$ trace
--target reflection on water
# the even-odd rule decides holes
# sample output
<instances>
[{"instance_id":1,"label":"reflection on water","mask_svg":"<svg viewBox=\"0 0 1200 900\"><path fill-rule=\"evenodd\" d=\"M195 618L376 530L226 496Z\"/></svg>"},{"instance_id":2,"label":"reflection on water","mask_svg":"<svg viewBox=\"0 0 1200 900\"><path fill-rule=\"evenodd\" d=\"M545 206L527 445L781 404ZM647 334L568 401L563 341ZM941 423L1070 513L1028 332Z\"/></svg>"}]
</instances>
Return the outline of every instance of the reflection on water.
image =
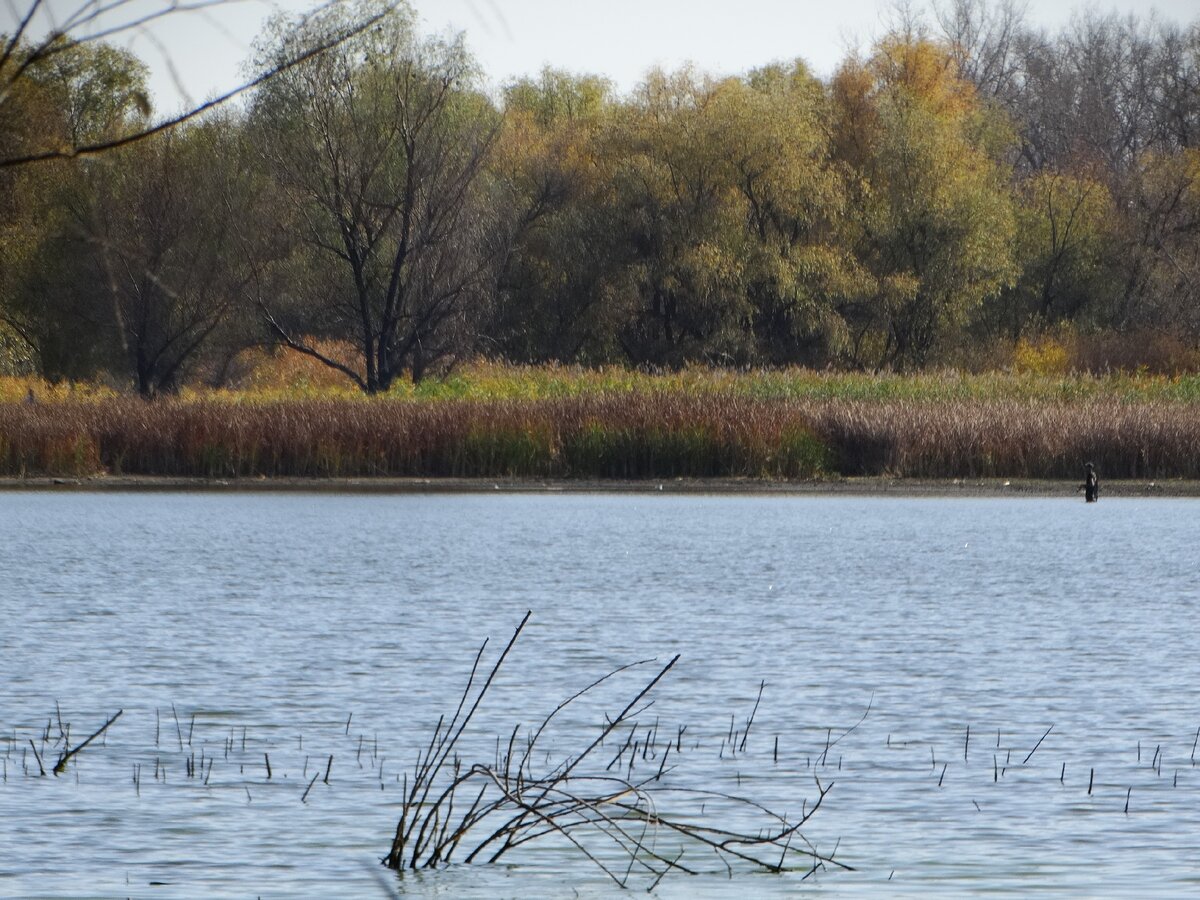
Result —
<instances>
[{"instance_id":1,"label":"reflection on water","mask_svg":"<svg viewBox=\"0 0 1200 900\"><path fill-rule=\"evenodd\" d=\"M922 499L819 497L85 495L0 495L0 756L0 894L17 896L380 895L390 887L424 896L561 896L566 883L585 895L609 895L612 886L589 864L557 846L529 852L502 868L475 867L378 880L397 812L399 781L439 714L451 710L480 639L504 640L528 608L535 615L468 740L490 761L496 735L537 721L566 696L613 667L634 660L683 654L648 716L686 725L694 745L677 774L686 784L733 786L789 813L812 801L814 776L836 785L805 835L857 871L817 873L822 893L959 894L987 889L1111 895L1182 894L1200 889L1200 769L1192 764L1197 727L1197 502L1185 500ZM56 700L76 742L121 708L123 717L60 778L38 778L30 744L58 731ZM722 736L752 708L760 679L768 683L745 755L722 753ZM660 896L726 895L725 877L670 878L658 887ZM601 703L566 719L560 750L593 733L607 709ZM787 897L802 888L797 876L748 876L739 889ZM871 706L863 725L826 751Z\"/></svg>"}]
</instances>

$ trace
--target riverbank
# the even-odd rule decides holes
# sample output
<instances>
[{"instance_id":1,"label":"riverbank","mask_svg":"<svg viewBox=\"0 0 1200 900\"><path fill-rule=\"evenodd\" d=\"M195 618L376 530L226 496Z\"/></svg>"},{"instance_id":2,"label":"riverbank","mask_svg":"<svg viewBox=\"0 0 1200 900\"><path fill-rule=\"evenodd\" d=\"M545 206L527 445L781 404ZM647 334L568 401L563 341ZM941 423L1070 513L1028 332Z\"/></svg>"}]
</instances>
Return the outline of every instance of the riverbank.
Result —
<instances>
[{"instance_id":1,"label":"riverbank","mask_svg":"<svg viewBox=\"0 0 1200 900\"><path fill-rule=\"evenodd\" d=\"M0 491L163 492L208 492L362 494L504 493L537 494L585 494L589 493L707 495L825 495L963 497L1011 496L1083 498L1072 481L1043 479L922 479L875 477L812 479L784 481L730 478L661 480L422 478L300 478L292 477L216 479L212 478L136 476L123 475L80 478L0 478ZM1103 480L1101 498L1160 497L1200 497L1200 480Z\"/></svg>"}]
</instances>

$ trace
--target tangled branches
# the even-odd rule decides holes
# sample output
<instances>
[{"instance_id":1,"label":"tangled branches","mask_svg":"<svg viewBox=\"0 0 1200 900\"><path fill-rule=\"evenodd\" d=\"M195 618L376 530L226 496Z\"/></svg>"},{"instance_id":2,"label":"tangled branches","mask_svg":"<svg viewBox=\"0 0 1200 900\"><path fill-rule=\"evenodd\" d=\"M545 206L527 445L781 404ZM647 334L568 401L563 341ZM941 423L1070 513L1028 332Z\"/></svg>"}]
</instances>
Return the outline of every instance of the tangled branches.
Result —
<instances>
[{"instance_id":1,"label":"tangled branches","mask_svg":"<svg viewBox=\"0 0 1200 900\"><path fill-rule=\"evenodd\" d=\"M456 751L460 740L528 621L528 612L478 688L486 642L481 646L452 718L441 717L408 782L406 778L401 814L385 865L396 870L430 868L456 861L496 863L512 850L541 839L555 839L579 852L621 888L644 878L652 889L668 872L696 874L714 869L732 875L736 866L775 872L803 869L807 875L823 867L851 868L817 851L798 831L813 817L832 785L816 782L818 797L793 821L750 799L715 790L670 785L668 760L684 751L681 727L676 735L660 739L657 726L639 725L637 716L649 707L648 696L678 662L678 654L659 669L614 716L607 716L597 736L579 750L554 761L553 753L540 753L539 742L560 712L620 673L652 663L649 659L615 669L563 701L522 739L517 725L493 764L465 764ZM660 762L646 777L634 778L632 760L640 754L643 761L653 754ZM755 831L711 821L722 813L739 822L756 821ZM609 740L621 744L607 764L602 749ZM543 767L535 768L535 749L546 759Z\"/></svg>"}]
</instances>

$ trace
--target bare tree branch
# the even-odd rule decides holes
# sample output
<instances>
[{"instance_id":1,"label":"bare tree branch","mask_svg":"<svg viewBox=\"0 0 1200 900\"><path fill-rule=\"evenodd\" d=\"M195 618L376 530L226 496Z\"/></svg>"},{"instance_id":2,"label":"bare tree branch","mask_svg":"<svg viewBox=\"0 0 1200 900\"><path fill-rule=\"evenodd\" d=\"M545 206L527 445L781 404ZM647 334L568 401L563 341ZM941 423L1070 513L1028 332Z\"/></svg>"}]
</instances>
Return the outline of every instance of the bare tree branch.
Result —
<instances>
[{"instance_id":1,"label":"bare tree branch","mask_svg":"<svg viewBox=\"0 0 1200 900\"><path fill-rule=\"evenodd\" d=\"M188 122L269 81L277 76L330 50L369 29L394 10L398 4L392 1L378 12L288 58L256 77L215 98L194 106L175 116L117 138L67 148L47 150L14 157L0 159L0 169L50 161L97 155L140 141ZM175 12L204 8L222 3L227 0L204 0L195 4L171 7L134 21L79 39L72 37L68 32L82 23L74 22L65 30L58 30L55 38L66 39L70 43L57 46L49 39L42 42L21 64L0 93L0 106L4 102L12 86L32 66L71 46L108 37L143 25L147 22ZM27 17L7 46L0 62L1 68L14 52L20 33L25 29L40 0L34 0ZM91 21L93 15L82 21Z\"/></svg>"}]
</instances>

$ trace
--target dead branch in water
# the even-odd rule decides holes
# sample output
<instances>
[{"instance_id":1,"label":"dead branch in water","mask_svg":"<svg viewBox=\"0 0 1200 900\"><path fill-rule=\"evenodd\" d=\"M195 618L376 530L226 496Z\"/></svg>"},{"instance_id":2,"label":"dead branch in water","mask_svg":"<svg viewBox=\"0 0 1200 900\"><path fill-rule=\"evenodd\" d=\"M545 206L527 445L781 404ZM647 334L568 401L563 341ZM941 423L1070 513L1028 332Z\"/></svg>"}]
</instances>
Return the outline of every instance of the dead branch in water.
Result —
<instances>
[{"instance_id":1,"label":"dead branch in water","mask_svg":"<svg viewBox=\"0 0 1200 900\"><path fill-rule=\"evenodd\" d=\"M732 874L735 865L772 873L802 868L808 874L828 866L851 869L814 848L798 831L814 815L832 786L816 781L818 796L812 804L804 803L801 817L793 821L747 798L718 791L673 786L661 780L673 770L664 759L641 780L633 778L632 763L623 777L594 752L619 729L644 730L643 758L656 747L657 724L640 726L635 717L648 708L648 696L680 660L677 654L639 688L616 716L606 715L599 734L578 751L557 759L547 752L543 769L535 768L535 748L555 716L611 678L653 661L645 660L616 668L560 703L517 747L520 725L513 729L502 756L503 741L497 737L495 762L465 764L457 752L459 741L531 616L527 612L479 688L475 687L487 641L479 649L451 720L440 718L406 785L399 821L384 864L394 870L429 868L454 862L497 862L508 852L545 837L570 845L620 887L630 887L634 878L645 878L653 888L671 870L691 874L712 870L714 856L721 866L717 871ZM749 814L759 821L752 832L712 821L723 811L743 822ZM625 740L619 759L630 744Z\"/></svg>"},{"instance_id":2,"label":"dead branch in water","mask_svg":"<svg viewBox=\"0 0 1200 900\"><path fill-rule=\"evenodd\" d=\"M122 714L123 709L114 714L104 724L74 748L70 748L64 745L64 749L53 769L53 773L56 777L64 772L68 761L91 743L96 738L104 733Z\"/></svg>"}]
</instances>

